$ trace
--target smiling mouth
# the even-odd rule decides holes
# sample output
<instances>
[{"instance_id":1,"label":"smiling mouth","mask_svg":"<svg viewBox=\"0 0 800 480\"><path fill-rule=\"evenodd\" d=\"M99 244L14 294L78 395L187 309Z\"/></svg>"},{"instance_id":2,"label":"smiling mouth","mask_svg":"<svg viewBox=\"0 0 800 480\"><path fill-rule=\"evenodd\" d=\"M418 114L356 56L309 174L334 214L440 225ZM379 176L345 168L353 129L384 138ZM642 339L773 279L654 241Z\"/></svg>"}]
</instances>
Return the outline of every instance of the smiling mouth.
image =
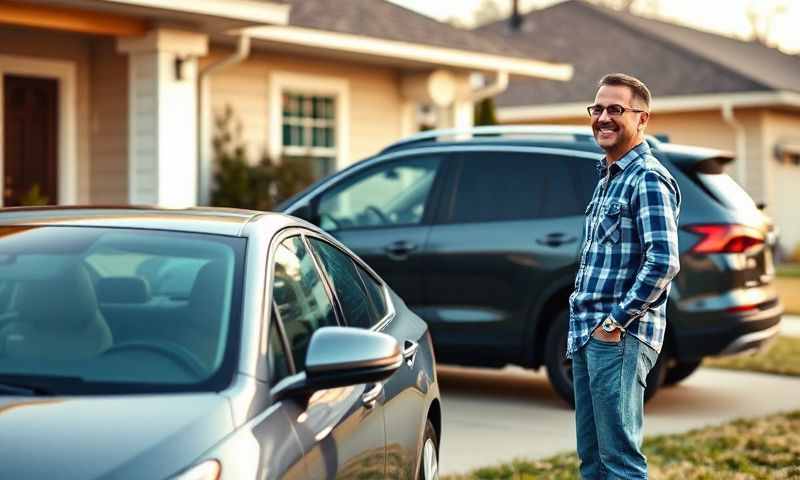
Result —
<instances>
[{"instance_id":1,"label":"smiling mouth","mask_svg":"<svg viewBox=\"0 0 800 480\"><path fill-rule=\"evenodd\" d=\"M611 125L605 125L601 126L599 126L596 130L599 135L602 136L609 136L617 133L619 129L615 126Z\"/></svg>"}]
</instances>

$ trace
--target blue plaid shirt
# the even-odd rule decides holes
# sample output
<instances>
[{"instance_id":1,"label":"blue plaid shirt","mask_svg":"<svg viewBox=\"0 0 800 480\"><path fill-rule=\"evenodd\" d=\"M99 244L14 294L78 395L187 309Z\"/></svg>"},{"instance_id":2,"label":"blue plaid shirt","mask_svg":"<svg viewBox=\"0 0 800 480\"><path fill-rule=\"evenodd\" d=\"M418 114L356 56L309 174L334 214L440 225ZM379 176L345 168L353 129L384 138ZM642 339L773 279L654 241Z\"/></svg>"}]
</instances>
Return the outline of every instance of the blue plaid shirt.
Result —
<instances>
[{"instance_id":1,"label":"blue plaid shirt","mask_svg":"<svg viewBox=\"0 0 800 480\"><path fill-rule=\"evenodd\" d=\"M666 325L666 303L672 278L679 272L679 258L677 226L681 197L677 182L667 170L652 154L648 145L644 141L608 168L604 158L598 162L600 180L587 207L580 266L576 278L574 291L570 297L570 322L567 349L568 358L587 343L594 329L609 315L625 327L626 331L658 351L662 348Z\"/></svg>"}]
</instances>

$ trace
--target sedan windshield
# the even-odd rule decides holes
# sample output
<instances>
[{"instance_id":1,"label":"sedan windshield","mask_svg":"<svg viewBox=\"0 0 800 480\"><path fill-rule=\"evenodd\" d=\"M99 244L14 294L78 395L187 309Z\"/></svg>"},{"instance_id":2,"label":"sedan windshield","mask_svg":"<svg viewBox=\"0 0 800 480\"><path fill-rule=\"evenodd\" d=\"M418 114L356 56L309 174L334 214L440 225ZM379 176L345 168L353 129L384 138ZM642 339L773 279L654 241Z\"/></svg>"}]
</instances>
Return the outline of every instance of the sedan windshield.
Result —
<instances>
[{"instance_id":1,"label":"sedan windshield","mask_svg":"<svg viewBox=\"0 0 800 480\"><path fill-rule=\"evenodd\" d=\"M0 394L9 391L81 394L213 390L222 389L231 380L237 351L244 239L223 236L134 229L52 226L0 227Z\"/></svg>"}]
</instances>

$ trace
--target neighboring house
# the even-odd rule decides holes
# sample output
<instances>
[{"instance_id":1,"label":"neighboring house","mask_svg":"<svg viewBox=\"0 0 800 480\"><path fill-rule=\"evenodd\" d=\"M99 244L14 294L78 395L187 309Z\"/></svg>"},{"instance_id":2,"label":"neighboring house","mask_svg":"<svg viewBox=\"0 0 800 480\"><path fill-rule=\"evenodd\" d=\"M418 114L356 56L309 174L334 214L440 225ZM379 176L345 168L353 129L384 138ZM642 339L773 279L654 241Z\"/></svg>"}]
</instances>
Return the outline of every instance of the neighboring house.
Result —
<instances>
[{"instance_id":1,"label":"neighboring house","mask_svg":"<svg viewBox=\"0 0 800 480\"><path fill-rule=\"evenodd\" d=\"M506 87L508 75L566 80L571 74L570 66L532 60L523 52L478 37L474 32L460 30L379 0L314 0L292 1L239 0L0 0L0 159L4 188L2 206L31 202L34 185L50 204L150 204L179 207L208 202L214 166L211 149L213 117L230 104L243 126L243 137L254 162L264 153L273 157L314 156L320 173L338 169L417 129L416 114L421 104L438 108L440 125L470 126L473 101ZM474 72L497 78L495 85L476 90L468 79Z\"/></svg>"},{"instance_id":2,"label":"neighboring house","mask_svg":"<svg viewBox=\"0 0 800 480\"><path fill-rule=\"evenodd\" d=\"M574 65L574 78L569 82L512 78L509 88L496 99L498 120L502 123L534 123L589 124L585 107L592 103L599 79L606 73L623 72L637 76L646 82L654 95L649 133L666 134L673 142L713 147L735 152L736 160L727 167L731 175L747 189L756 202L763 202L781 230L781 244L785 251L800 245L800 224L796 205L800 197L796 191L800 181L800 57L788 55L754 42L746 42L595 6L581 0L572 0L523 15L519 31L510 28L508 22L498 22L481 28L478 32L494 41L505 40L511 46L537 58L556 58Z\"/></svg>"}]
</instances>

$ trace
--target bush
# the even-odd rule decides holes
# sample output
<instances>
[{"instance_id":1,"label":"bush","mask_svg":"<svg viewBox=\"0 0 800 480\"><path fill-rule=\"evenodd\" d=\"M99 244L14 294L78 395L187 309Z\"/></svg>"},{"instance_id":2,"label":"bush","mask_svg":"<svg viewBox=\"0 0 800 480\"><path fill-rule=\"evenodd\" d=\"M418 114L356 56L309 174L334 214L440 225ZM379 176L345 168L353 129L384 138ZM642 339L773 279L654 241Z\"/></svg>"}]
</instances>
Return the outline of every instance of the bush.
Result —
<instances>
[{"instance_id":1,"label":"bush","mask_svg":"<svg viewBox=\"0 0 800 480\"><path fill-rule=\"evenodd\" d=\"M241 141L241 123L235 119L231 106L227 106L222 114L215 117L215 133L213 139L213 147L216 172L214 176L215 186L211 198L211 205L219 207L232 207L266 211L271 210L278 204L311 184L312 180L310 159L294 158L282 158L278 161L274 161L264 154L258 164L253 165L247 160L245 144Z\"/></svg>"}]
</instances>

